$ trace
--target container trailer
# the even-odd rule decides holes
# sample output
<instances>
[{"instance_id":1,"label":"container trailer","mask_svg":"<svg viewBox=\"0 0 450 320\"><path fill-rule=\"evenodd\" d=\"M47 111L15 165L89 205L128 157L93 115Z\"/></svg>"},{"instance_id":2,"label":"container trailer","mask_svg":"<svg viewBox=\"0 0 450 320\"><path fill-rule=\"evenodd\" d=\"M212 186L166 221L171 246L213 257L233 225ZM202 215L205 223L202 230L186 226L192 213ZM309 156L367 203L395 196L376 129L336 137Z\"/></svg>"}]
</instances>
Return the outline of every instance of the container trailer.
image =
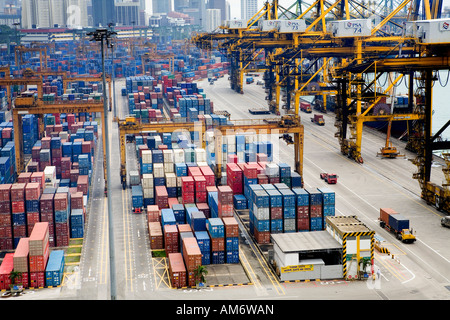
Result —
<instances>
[{"instance_id":1,"label":"container trailer","mask_svg":"<svg viewBox=\"0 0 450 320\"><path fill-rule=\"evenodd\" d=\"M405 243L412 243L417 240L413 232L411 228L410 230L409 220L394 210L390 208L380 208L380 215L379 219L380 223L380 226L391 232L395 234L398 239Z\"/></svg>"},{"instance_id":2,"label":"container trailer","mask_svg":"<svg viewBox=\"0 0 450 320\"><path fill-rule=\"evenodd\" d=\"M338 176L334 173L320 173L320 178L329 184L336 184Z\"/></svg>"},{"instance_id":3,"label":"container trailer","mask_svg":"<svg viewBox=\"0 0 450 320\"><path fill-rule=\"evenodd\" d=\"M311 122L316 123L316 124L321 126L325 125L325 122L323 116L324 115L314 114L314 117L311 118Z\"/></svg>"}]
</instances>

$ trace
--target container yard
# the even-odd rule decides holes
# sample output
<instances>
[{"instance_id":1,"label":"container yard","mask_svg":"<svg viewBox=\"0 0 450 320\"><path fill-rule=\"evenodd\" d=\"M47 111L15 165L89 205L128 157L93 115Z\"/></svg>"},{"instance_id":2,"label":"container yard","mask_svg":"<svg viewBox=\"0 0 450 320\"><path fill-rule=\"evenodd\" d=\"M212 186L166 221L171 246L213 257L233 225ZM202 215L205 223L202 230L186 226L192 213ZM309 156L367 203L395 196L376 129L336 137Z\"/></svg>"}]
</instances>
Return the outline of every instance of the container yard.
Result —
<instances>
[{"instance_id":1,"label":"container yard","mask_svg":"<svg viewBox=\"0 0 450 320\"><path fill-rule=\"evenodd\" d=\"M63 27L28 29L17 25L9 31L10 42L0 45L0 279L1 297L25 300L219 300L434 300L448 300L450 287L448 231L440 221L450 210L449 201L447 117L442 125L436 126L437 101L445 90L450 39L443 30L449 22L441 3L404 2L396 4L390 16L373 17L348 9L361 3L347 0L336 12L339 2L287 5L277 0L266 1L250 19L221 20L215 32L202 30L201 26L176 41L180 27L159 26L151 16L152 28L134 21L132 26L110 24L108 28L83 27L64 39ZM187 10L188 15L164 16L170 23L195 12ZM409 19L409 11L425 19ZM427 30L443 35L427 37Z\"/></svg>"}]
</instances>

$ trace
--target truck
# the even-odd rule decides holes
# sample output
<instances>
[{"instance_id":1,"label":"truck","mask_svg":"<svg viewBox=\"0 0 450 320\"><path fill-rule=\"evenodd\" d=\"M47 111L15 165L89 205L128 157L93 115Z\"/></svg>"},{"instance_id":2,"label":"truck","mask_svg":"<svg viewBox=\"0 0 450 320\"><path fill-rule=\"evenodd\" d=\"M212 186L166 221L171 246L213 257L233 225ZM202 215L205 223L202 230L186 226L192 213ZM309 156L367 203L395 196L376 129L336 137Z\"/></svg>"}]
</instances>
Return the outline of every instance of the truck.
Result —
<instances>
[{"instance_id":1,"label":"truck","mask_svg":"<svg viewBox=\"0 0 450 320\"><path fill-rule=\"evenodd\" d=\"M246 80L246 84L250 84L254 82L254 81L253 77L247 77Z\"/></svg>"},{"instance_id":2,"label":"truck","mask_svg":"<svg viewBox=\"0 0 450 320\"><path fill-rule=\"evenodd\" d=\"M142 213L143 211L144 205L143 194L143 190L141 185L134 185L131 190L132 196L132 212L135 213Z\"/></svg>"},{"instance_id":3,"label":"truck","mask_svg":"<svg viewBox=\"0 0 450 320\"><path fill-rule=\"evenodd\" d=\"M329 184L336 184L338 176L334 173L320 173L320 178Z\"/></svg>"},{"instance_id":4,"label":"truck","mask_svg":"<svg viewBox=\"0 0 450 320\"><path fill-rule=\"evenodd\" d=\"M410 226L409 220L402 215L396 211L390 208L380 208L380 216L379 218L380 226L393 233L396 237L398 239L405 243L412 243L417 240Z\"/></svg>"},{"instance_id":5,"label":"truck","mask_svg":"<svg viewBox=\"0 0 450 320\"><path fill-rule=\"evenodd\" d=\"M313 122L317 124L318 125L323 126L325 123L323 116L323 115L316 114L315 113L313 118L311 118L311 122Z\"/></svg>"},{"instance_id":6,"label":"truck","mask_svg":"<svg viewBox=\"0 0 450 320\"><path fill-rule=\"evenodd\" d=\"M312 111L311 105L310 103L301 101L300 104L300 110L307 113L311 113Z\"/></svg>"}]
</instances>

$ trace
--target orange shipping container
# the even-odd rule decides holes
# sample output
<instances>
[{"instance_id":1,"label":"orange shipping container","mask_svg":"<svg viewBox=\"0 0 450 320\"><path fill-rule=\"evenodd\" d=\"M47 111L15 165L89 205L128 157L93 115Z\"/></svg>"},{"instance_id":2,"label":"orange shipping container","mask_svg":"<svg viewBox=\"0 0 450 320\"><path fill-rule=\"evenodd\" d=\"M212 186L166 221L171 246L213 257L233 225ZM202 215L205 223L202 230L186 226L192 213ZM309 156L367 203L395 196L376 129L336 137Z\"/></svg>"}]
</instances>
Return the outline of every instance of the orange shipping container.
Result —
<instances>
[{"instance_id":1,"label":"orange shipping container","mask_svg":"<svg viewBox=\"0 0 450 320\"><path fill-rule=\"evenodd\" d=\"M201 265L202 259L202 254L198 245L196 238L184 238L182 248L183 252L183 256L187 270L190 271L194 270L199 266Z\"/></svg>"},{"instance_id":2,"label":"orange shipping container","mask_svg":"<svg viewBox=\"0 0 450 320\"><path fill-rule=\"evenodd\" d=\"M186 268L181 253L170 253L168 254L169 266L169 273L171 282L171 286L177 288L181 288L186 286Z\"/></svg>"}]
</instances>

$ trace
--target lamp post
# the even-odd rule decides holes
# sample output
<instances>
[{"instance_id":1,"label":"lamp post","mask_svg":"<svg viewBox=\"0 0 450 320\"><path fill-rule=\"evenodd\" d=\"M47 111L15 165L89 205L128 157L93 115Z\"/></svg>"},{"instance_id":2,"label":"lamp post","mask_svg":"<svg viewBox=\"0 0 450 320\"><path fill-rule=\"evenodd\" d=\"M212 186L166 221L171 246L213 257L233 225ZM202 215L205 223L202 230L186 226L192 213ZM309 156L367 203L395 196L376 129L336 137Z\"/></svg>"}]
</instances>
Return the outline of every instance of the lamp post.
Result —
<instances>
[{"instance_id":1,"label":"lamp post","mask_svg":"<svg viewBox=\"0 0 450 320\"><path fill-rule=\"evenodd\" d=\"M112 54L112 75L113 93L113 104L114 114L114 118L116 118L116 102L115 83L115 67L114 60L115 58L114 43L111 44ZM115 23L109 23L108 26L111 29L109 30L113 32Z\"/></svg>"},{"instance_id":2,"label":"lamp post","mask_svg":"<svg viewBox=\"0 0 450 320\"><path fill-rule=\"evenodd\" d=\"M104 117L103 124L105 127L105 139L104 137L106 155L103 156L106 158L106 164L107 184L105 187L105 194L108 199L108 217L109 239L110 269L111 295L111 300L116 300L115 260L115 255L113 230L112 205L111 196L106 195L111 188L110 170L109 149L108 111L106 89L105 64L105 52L104 46L110 47L110 37L118 33L105 29L107 28L100 28L93 32L87 33L88 36L94 36L90 41L99 41L101 46L102 66L103 94Z\"/></svg>"}]
</instances>

